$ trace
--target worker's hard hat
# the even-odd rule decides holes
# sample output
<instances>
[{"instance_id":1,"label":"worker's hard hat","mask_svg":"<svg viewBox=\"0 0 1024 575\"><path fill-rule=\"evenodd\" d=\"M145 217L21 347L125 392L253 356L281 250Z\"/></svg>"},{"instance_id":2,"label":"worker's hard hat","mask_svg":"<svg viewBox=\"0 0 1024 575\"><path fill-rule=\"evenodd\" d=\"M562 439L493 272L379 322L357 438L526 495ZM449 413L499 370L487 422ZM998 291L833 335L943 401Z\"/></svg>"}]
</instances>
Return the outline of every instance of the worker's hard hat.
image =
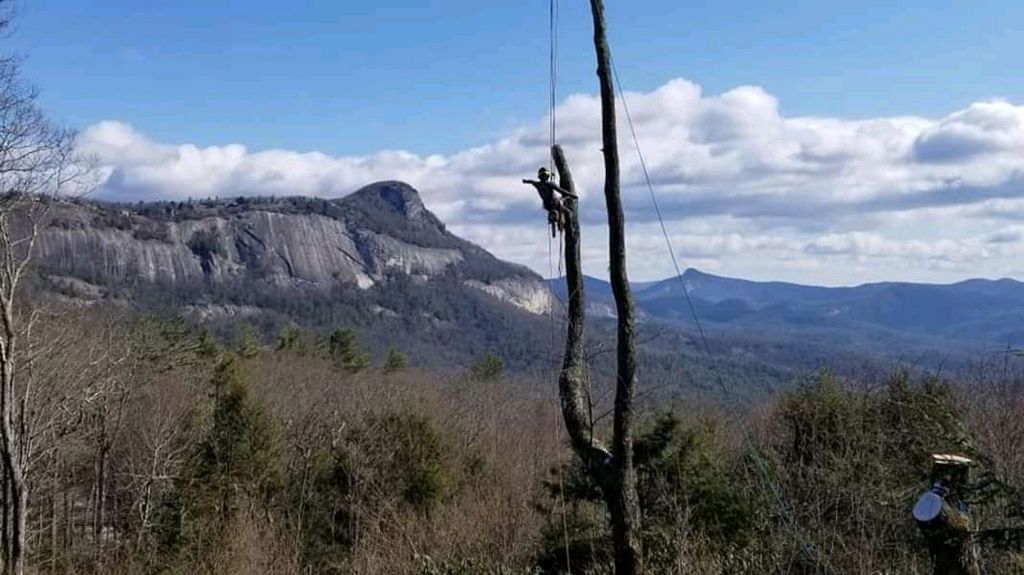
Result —
<instances>
[{"instance_id":1,"label":"worker's hard hat","mask_svg":"<svg viewBox=\"0 0 1024 575\"><path fill-rule=\"evenodd\" d=\"M538 176L540 179L553 177L554 175L549 169L545 167L541 167L538 171Z\"/></svg>"}]
</instances>

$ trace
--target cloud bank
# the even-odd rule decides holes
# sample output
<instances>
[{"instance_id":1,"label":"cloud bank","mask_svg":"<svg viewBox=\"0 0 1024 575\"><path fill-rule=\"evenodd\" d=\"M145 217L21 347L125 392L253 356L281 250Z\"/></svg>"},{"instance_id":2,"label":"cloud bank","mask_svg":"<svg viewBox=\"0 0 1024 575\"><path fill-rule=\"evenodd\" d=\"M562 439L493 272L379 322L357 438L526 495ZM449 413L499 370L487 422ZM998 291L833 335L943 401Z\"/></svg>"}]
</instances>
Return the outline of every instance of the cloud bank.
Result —
<instances>
[{"instance_id":1,"label":"cloud bank","mask_svg":"<svg viewBox=\"0 0 1024 575\"><path fill-rule=\"evenodd\" d=\"M939 119L908 116L855 119L783 116L777 99L759 87L745 86L717 95L707 95L695 84L678 78L648 93L626 95L666 223L682 265L739 276L837 284L893 279L945 282L971 276L1024 276L1024 232L1024 108L1004 101L979 102ZM128 201L248 195L292 195L343 196L370 182L398 178L419 188L427 205L454 231L506 258L529 265L545 276L550 272L545 220L534 190L519 183L547 161L547 120L514 129L502 139L450 155L425 156L391 150L350 157L283 150L252 151L239 144L204 147L156 142L122 122L106 121L83 130L78 145L102 164L101 198ZM581 192L587 274L606 276L604 214L599 97L582 93L568 97L558 106L559 134ZM672 268L627 128L619 131L632 274L637 280L666 277Z\"/></svg>"}]
</instances>

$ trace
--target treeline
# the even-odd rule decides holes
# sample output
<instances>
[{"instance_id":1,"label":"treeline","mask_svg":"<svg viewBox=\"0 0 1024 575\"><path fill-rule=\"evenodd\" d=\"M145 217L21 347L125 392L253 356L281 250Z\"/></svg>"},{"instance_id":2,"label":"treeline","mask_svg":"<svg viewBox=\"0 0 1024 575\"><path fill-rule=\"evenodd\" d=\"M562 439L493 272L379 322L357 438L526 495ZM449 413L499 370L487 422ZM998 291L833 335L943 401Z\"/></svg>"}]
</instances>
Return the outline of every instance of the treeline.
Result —
<instances>
[{"instance_id":1,"label":"treeline","mask_svg":"<svg viewBox=\"0 0 1024 575\"><path fill-rule=\"evenodd\" d=\"M484 355L470 370L448 374L444 385L410 367L402 351L391 349L380 366L372 366L353 329L338 328L325 338L294 328L284 329L274 343L264 343L254 329L243 329L233 341L221 342L208 330L194 331L180 324L135 319L105 311L63 311L38 325L32 340L45 369L31 374L39 393L26 395L31 411L43 416L29 423L27 442L37 450L28 471L30 500L29 567L50 572L305 572L395 572L421 561L414 553L391 558L398 537L422 538L413 531L432 521L458 529L455 507L487 514L511 504L532 521L529 501L495 502L486 487L496 481L532 482L531 476L496 477L491 455L501 424L537 414L533 399L502 382L504 363L498 356ZM520 445L521 456L538 458L534 476L554 453ZM502 451L514 452L516 439L503 439ZM433 541L414 543L416 549L438 549ZM526 542L524 527L508 527ZM506 414L485 422L482 413Z\"/></svg>"},{"instance_id":2,"label":"treeline","mask_svg":"<svg viewBox=\"0 0 1024 575\"><path fill-rule=\"evenodd\" d=\"M26 369L29 465L28 567L50 573L383 573L446 574L608 573L611 548L600 493L569 455L551 380L521 381L506 375L500 355L482 356L471 369L442 372L412 368L400 350L392 350L386 362L369 362L356 332L342 327L323 337L290 327L268 342L249 329L228 340L178 324L137 319L108 309L51 313L31 337L38 362ZM972 381L957 383L900 374L848 382L826 372L809 378L743 413L725 413L712 401L677 396L672 402L648 395L635 448L649 568L658 573L926 573L928 556L908 510L928 484L930 453L956 452L979 460L978 477L1000 488L974 503L976 516L988 527L1017 525L1024 477L1023 379L1010 368L980 370ZM986 547L983 556L988 573L1013 573L1024 565L1013 551ZM603 429L606 399L596 398L595 421Z\"/></svg>"}]
</instances>

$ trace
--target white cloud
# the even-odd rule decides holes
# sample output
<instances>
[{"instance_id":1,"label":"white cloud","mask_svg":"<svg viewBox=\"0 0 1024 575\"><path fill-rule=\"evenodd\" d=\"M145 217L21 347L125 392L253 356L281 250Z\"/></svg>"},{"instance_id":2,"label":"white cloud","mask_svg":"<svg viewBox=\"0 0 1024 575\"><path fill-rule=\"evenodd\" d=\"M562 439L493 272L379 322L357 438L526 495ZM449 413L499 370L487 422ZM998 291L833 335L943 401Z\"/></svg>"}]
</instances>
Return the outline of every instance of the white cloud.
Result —
<instances>
[{"instance_id":1,"label":"white cloud","mask_svg":"<svg viewBox=\"0 0 1024 575\"><path fill-rule=\"evenodd\" d=\"M972 104L968 109L952 114L922 132L915 142L914 147L917 158L926 161L957 161L988 153L999 152L1024 152L1024 113L1021 109L1006 102L993 101Z\"/></svg>"},{"instance_id":2,"label":"white cloud","mask_svg":"<svg viewBox=\"0 0 1024 575\"><path fill-rule=\"evenodd\" d=\"M1021 273L1017 222L1024 217L1024 108L1002 101L980 102L936 120L911 116L858 119L782 116L777 99L759 87L740 87L719 95L703 95L699 86L678 78L651 92L626 95L677 254L686 265L697 264L735 275L842 284L883 279L950 280L972 275L1004 276ZM455 231L503 256L548 274L546 227L535 192L518 181L547 161L547 121L516 128L497 141L447 156L424 156L389 150L351 158L281 150L251 151L239 144L204 147L156 143L126 124L110 121L91 126L80 135L80 147L100 160L106 179L100 195L108 199L137 200L239 195L298 195L341 196L377 179L401 179L420 189L428 206ZM559 140L565 148L582 195L587 272L604 276L606 264L599 99L594 95L572 95L559 106ZM627 129L620 129L624 199L628 220L633 273L639 280L667 276L672 270Z\"/></svg>"}]
</instances>

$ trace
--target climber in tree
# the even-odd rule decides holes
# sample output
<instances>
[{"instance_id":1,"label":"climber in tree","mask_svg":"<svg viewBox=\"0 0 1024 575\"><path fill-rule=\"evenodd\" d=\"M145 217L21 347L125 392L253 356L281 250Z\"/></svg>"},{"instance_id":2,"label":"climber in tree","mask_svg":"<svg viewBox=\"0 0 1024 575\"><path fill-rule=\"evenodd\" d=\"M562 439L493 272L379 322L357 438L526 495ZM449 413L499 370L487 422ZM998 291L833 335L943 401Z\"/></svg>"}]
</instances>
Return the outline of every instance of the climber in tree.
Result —
<instances>
[{"instance_id":1,"label":"climber in tree","mask_svg":"<svg viewBox=\"0 0 1024 575\"><path fill-rule=\"evenodd\" d=\"M566 220L572 211L564 205L561 197L554 192L558 192L562 196L577 199L576 195L560 187L552 181L553 173L545 167L541 167L538 171L538 180L522 179L523 183L530 184L536 188L542 200L544 209L548 212L548 220L552 227L552 236L555 236L556 231L563 231Z\"/></svg>"}]
</instances>

